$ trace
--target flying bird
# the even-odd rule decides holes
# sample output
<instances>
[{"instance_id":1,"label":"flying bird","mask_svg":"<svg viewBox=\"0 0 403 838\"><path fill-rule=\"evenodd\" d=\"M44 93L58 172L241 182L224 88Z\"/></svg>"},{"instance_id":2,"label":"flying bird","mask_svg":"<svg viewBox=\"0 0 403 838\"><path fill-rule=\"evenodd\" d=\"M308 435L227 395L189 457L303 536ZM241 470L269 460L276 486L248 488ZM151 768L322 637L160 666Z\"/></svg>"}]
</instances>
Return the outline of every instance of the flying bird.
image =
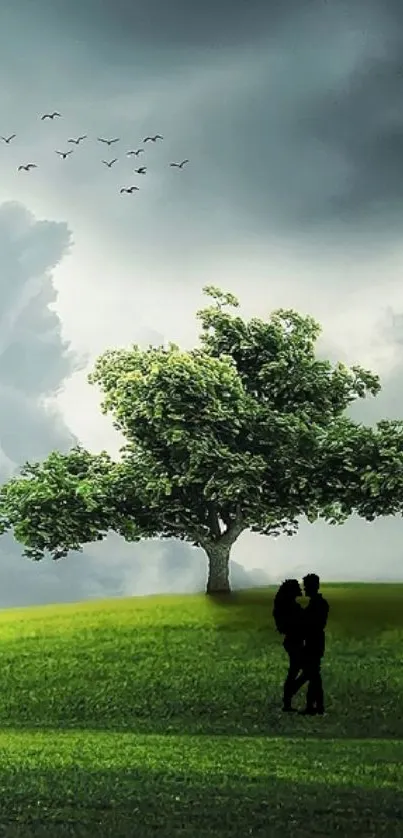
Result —
<instances>
[{"instance_id":1,"label":"flying bird","mask_svg":"<svg viewBox=\"0 0 403 838\"><path fill-rule=\"evenodd\" d=\"M109 146L114 143L119 141L119 138L117 138L110 140L101 138L97 138L99 142L102 142L108 145Z\"/></svg>"},{"instance_id":2,"label":"flying bird","mask_svg":"<svg viewBox=\"0 0 403 838\"><path fill-rule=\"evenodd\" d=\"M187 159L185 160L184 160L180 163L170 163L171 168L172 167L183 168L184 165L190 161Z\"/></svg>"},{"instance_id":3,"label":"flying bird","mask_svg":"<svg viewBox=\"0 0 403 838\"><path fill-rule=\"evenodd\" d=\"M102 160L103 163L110 168L111 168L114 163L117 162L117 157L109 162L104 160Z\"/></svg>"},{"instance_id":4,"label":"flying bird","mask_svg":"<svg viewBox=\"0 0 403 838\"><path fill-rule=\"evenodd\" d=\"M37 168L37 165L31 163L26 165L21 165L18 167L18 171L23 170L28 171L33 168Z\"/></svg>"},{"instance_id":5,"label":"flying bird","mask_svg":"<svg viewBox=\"0 0 403 838\"><path fill-rule=\"evenodd\" d=\"M158 139L163 140L163 137L160 135L158 134L152 137L151 136L144 138L143 142L146 143L147 141L151 141L154 142Z\"/></svg>"},{"instance_id":6,"label":"flying bird","mask_svg":"<svg viewBox=\"0 0 403 838\"><path fill-rule=\"evenodd\" d=\"M2 135L1 139L6 143L9 144L12 139L16 137L16 134L13 134L8 137L3 137Z\"/></svg>"},{"instance_id":7,"label":"flying bird","mask_svg":"<svg viewBox=\"0 0 403 838\"><path fill-rule=\"evenodd\" d=\"M41 120L49 119L53 119L52 120L56 117L61 117L61 114L58 112L54 112L51 114L44 114L41 118Z\"/></svg>"},{"instance_id":8,"label":"flying bird","mask_svg":"<svg viewBox=\"0 0 403 838\"><path fill-rule=\"evenodd\" d=\"M62 152L58 151L54 152L57 153L61 158L66 159L69 154L73 153L73 150L69 150L68 152Z\"/></svg>"},{"instance_id":9,"label":"flying bird","mask_svg":"<svg viewBox=\"0 0 403 838\"><path fill-rule=\"evenodd\" d=\"M141 167L137 169L136 168L135 173L141 174L145 174L146 172L146 168L148 167Z\"/></svg>"},{"instance_id":10,"label":"flying bird","mask_svg":"<svg viewBox=\"0 0 403 838\"><path fill-rule=\"evenodd\" d=\"M122 188L120 189L120 193L124 193L124 192L128 193L132 193L139 190L139 188L135 186L132 186L128 188Z\"/></svg>"},{"instance_id":11,"label":"flying bird","mask_svg":"<svg viewBox=\"0 0 403 838\"><path fill-rule=\"evenodd\" d=\"M81 136L76 139L68 139L68 143L73 143L77 145L83 140L87 138L87 135L82 135L84 136Z\"/></svg>"},{"instance_id":12,"label":"flying bird","mask_svg":"<svg viewBox=\"0 0 403 838\"><path fill-rule=\"evenodd\" d=\"M127 152L127 156L137 156L145 150L141 148L137 150L132 150Z\"/></svg>"}]
</instances>

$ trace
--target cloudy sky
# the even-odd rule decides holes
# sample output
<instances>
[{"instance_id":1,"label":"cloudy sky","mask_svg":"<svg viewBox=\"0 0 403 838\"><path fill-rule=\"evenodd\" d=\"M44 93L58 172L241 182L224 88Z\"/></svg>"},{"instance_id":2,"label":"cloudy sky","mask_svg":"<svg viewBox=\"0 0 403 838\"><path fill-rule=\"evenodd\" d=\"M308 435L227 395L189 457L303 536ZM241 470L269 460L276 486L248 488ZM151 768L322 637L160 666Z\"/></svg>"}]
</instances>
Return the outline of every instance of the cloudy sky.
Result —
<instances>
[{"instance_id":1,"label":"cloudy sky","mask_svg":"<svg viewBox=\"0 0 403 838\"><path fill-rule=\"evenodd\" d=\"M183 0L84 0L73 7L64 0L8 0L0 5L0 136L17 135L8 145L0 140L0 383L2 402L0 421L0 472L4 479L24 460L44 457L53 448L67 450L76 438L93 450L118 451L120 441L109 420L99 414L99 396L85 378L96 356L108 347L172 340L190 348L198 337L195 313L202 303L201 286L212 283L238 294L245 316L264 316L274 308L285 305L316 316L324 326L320 349L331 357L371 367L381 375L384 389L378 398L355 409L356 417L372 423L383 416L403 418L403 301L401 228L403 221L403 12L396 0L275 3L271 0L187 2ZM20 548L6 536L0 553L0 606L204 587L205 565L201 552L170 543L129 546L114 538L61 562L34 564L22 558ZM325 579L402 579L402 520L381 519L373 524L352 520L342 528L303 525L297 538L271 540L245 533L234 548L238 577L256 567L267 572L270 581L316 569ZM135 162L125 152L145 146L138 165L148 166L146 176L134 175ZM96 141L96 137L120 138L110 149ZM141 143L146 134L163 134L163 142ZM120 195L121 186L139 185L139 193ZM57 110L63 118L41 121L41 114ZM66 140L84 134L89 136L77 148ZM170 161L190 160L183 170L171 169ZM30 172L17 172L18 164L37 163ZM54 151L75 150L64 161ZM119 158L110 170L100 161Z\"/></svg>"}]
</instances>

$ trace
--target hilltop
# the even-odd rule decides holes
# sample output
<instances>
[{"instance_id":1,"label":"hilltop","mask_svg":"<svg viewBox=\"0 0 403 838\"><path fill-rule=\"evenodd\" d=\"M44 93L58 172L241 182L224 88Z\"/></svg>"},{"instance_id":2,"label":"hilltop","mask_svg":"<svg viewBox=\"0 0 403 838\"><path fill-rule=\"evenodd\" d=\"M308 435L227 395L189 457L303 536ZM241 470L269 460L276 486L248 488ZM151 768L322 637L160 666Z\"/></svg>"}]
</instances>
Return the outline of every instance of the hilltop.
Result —
<instances>
[{"instance_id":1,"label":"hilltop","mask_svg":"<svg viewBox=\"0 0 403 838\"><path fill-rule=\"evenodd\" d=\"M141 597L4 610L0 614L0 638L2 653L2 685L0 703L2 761L0 771L3 804L0 811L0 824L10 836L98 835L107 836L228 836L311 836L313 812L319 834L325 834L378 835L387 827L389 835L398 835L403 815L399 791L403 784L403 742L401 646L403 636L402 585L333 585L322 586L331 606L326 657L323 669L328 712L322 719L288 718L279 712L286 662L279 635L274 632L271 616L274 588L234 593L228 602L213 602L203 594Z\"/></svg>"}]
</instances>

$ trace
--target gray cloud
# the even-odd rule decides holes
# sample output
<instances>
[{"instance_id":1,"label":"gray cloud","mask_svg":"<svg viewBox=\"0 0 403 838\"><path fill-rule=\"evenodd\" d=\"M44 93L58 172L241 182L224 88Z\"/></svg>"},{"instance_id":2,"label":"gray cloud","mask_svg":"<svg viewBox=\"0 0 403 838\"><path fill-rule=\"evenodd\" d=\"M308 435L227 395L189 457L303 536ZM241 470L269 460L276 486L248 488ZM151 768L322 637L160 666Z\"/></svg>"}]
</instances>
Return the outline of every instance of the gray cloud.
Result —
<instances>
[{"instance_id":1,"label":"gray cloud","mask_svg":"<svg viewBox=\"0 0 403 838\"><path fill-rule=\"evenodd\" d=\"M177 234L179 226L187 238L187 252L213 250L240 233L309 239L328 245L342 242L372 247L376 230L386 246L398 234L402 204L401 138L403 132L401 54L402 28L399 7L393 2L282 4L266 2L207 4L147 2L109 4L86 0L72 16L68 3L44 1L23 13L24 4L0 12L9 45L20 32L22 16L28 14L30 38L22 46L24 61L5 45L0 61L11 62L19 106L14 96L3 102L3 117L18 134L16 145L0 152L13 167L31 151L41 168L31 178L33 194L45 184L50 200L63 198L68 213L79 199L83 213L89 217L99 205L104 208L98 223L126 245L136 220L136 251L145 258L152 246L162 259L184 260L183 245ZM53 152L75 130L95 136L100 132L117 131L125 148L151 130L162 131L166 139L162 147L150 149L148 178L141 181L141 194L123 202L117 190L133 176L130 161L122 161L112 172L100 170L101 149L90 142L63 166ZM66 119L52 126L36 121L43 108L60 106ZM178 155L192 158L187 172L174 179L166 164ZM37 80L41 96L34 102L23 88L26 77Z\"/></svg>"},{"instance_id":2,"label":"gray cloud","mask_svg":"<svg viewBox=\"0 0 403 838\"><path fill-rule=\"evenodd\" d=\"M17 132L17 139L10 147L0 144L1 194L17 196L32 206L41 201L46 217L66 218L78 241L94 233L95 246L121 245L121 262L131 263L136 283L152 283L158 269L164 282L198 283L205 262L217 265L247 245L283 239L285 248L310 240L320 255L331 243L352 254L354 246L380 251L399 239L402 207L402 6L392 1L321 3L224 2L219 4L151 1L132 3L83 0L71 14L71 4L57 0L0 5L0 72L9 82L0 89L1 134ZM51 272L71 246L67 225L32 221L19 206L0 206L0 305L0 389L3 409L0 418L0 444L4 447L0 475L25 459L42 458L53 447L67 450L73 438L61 419L44 407L43 398L57 392L78 363L62 336ZM124 545L109 540L63 563L31 565L7 542L16 582L4 593L9 602L48 601L109 594L116 587L128 593L169 588L185 575L185 564L175 569L176 553L172 546ZM117 189L133 177L131 162L123 158L111 172L102 167L103 150L94 141L97 135L117 131L124 151L154 129L164 134L164 144L147 149L149 171L135 200L122 200ZM396 351L396 366L378 399L361 407L369 422L383 414L398 416L403 360ZM73 134L89 133L89 141L64 165L55 154ZM38 116L49 108L61 109L64 118L55 124L41 123ZM188 171L169 172L168 163L179 156L191 158ZM34 158L40 168L28 176L16 174L17 165ZM193 576L186 584L197 584L201 574L186 553ZM111 281L118 282L119 261ZM3 569L12 578L10 561ZM152 556L152 579L147 574Z\"/></svg>"},{"instance_id":3,"label":"gray cloud","mask_svg":"<svg viewBox=\"0 0 403 838\"><path fill-rule=\"evenodd\" d=\"M17 95L3 100L3 117L18 135L15 147L0 150L14 166L22 153L34 153L48 173L37 172L31 179L33 191L47 178L46 188L65 198L66 207L79 197L89 214L98 201L106 202L103 222L123 238L132 229L133 215L115 189L129 176L130 166L100 173L98 148L90 145L62 166L53 149L76 129L94 136L100 131L117 131L125 143L137 142L147 130L163 130L166 145L151 152L157 168L155 176L151 172L141 197L142 215L135 218L146 248L155 234L155 208L158 201L165 224L158 224L158 246L177 256L178 250L172 235L180 222L196 248L204 247L206 239L233 234L238 226L257 234L282 235L358 236L368 225L395 232L401 196L400 149L402 81L399 73L400 39L391 32L398 30L397 10L393 3L285 4L267 2L203 4L148 2L107 4L86 0L73 16L67 2L36 3L0 10L8 45L18 36L24 59L4 43L1 61L11 63ZM173 180L165 165L177 154L192 157L186 178ZM43 108L62 107L66 121L50 126L36 121ZM27 77L37 81L41 95L34 101L23 88ZM21 38L21 19L31 35L26 43ZM103 50L107 38L109 61ZM113 182L113 195L107 191Z\"/></svg>"},{"instance_id":4,"label":"gray cloud","mask_svg":"<svg viewBox=\"0 0 403 838\"><path fill-rule=\"evenodd\" d=\"M70 236L66 225L45 221L37 222L22 206L5 204L0 207L0 251L2 258L2 271L0 281L0 292L2 304L0 319L0 384L12 393L29 397L54 394L74 368L77 362L66 341L62 340L60 319L49 307L58 298L49 273L68 250L70 243Z\"/></svg>"},{"instance_id":5,"label":"gray cloud","mask_svg":"<svg viewBox=\"0 0 403 838\"><path fill-rule=\"evenodd\" d=\"M90 38L95 50L99 49L99 44L107 41L109 47L117 42L120 50L133 47L133 43L146 45L148 49L161 48L179 49L218 48L235 45L267 35L284 19L297 12L300 5L296 0L285 5L267 0L251 0L247 3L237 0L223 0L218 5L212 2L201 2L189 3L184 0L172 0L168 3L158 0L116 0L112 6L107 0L83 0L72 15L70 4L65 0L40 0L41 19L49 26L61 27L73 35L79 32L81 37ZM38 3L33 10L31 3L26 6L28 18L34 25L38 15ZM319 6L318 0L313 5Z\"/></svg>"},{"instance_id":6,"label":"gray cloud","mask_svg":"<svg viewBox=\"0 0 403 838\"><path fill-rule=\"evenodd\" d=\"M38 221L23 207L16 204L0 205L0 259L2 267L0 282L1 313L0 318L0 480L5 480L27 460L43 460L53 448L66 452L77 441L54 406L44 404L44 397L54 396L73 371L80 368L80 360L62 337L59 316L48 307L57 299L51 272L70 248L70 234L67 225L48 221ZM64 562L45 561L34 564L22 557L20 547L8 533L0 543L0 607L119 595L139 594L168 590L194 591L204 588L206 564L204 556L187 545L157 544L126 545L113 534L103 544L90 546L81 554L74 553ZM234 587L262 582L262 572L249 574L235 562L233 568ZM162 335L150 330L142 337L160 344Z\"/></svg>"},{"instance_id":7,"label":"gray cloud","mask_svg":"<svg viewBox=\"0 0 403 838\"><path fill-rule=\"evenodd\" d=\"M306 240L310 237L331 243L341 239L350 247L364 237L367 248L380 246L379 238L373 239L374 231L384 237L384 246L396 237L401 221L403 189L402 140L403 132L401 43L390 44L390 22L386 14L380 14L375 4L365 7L352 5L348 15L343 4L318 8L315 27L310 15L302 16L297 30L292 19L281 32L275 46L255 56L255 71L239 93L232 91L227 102L211 99L206 124L217 124L217 132L202 135L204 158L210 158L222 193L241 209L249 228L257 234L289 234Z\"/></svg>"},{"instance_id":8,"label":"gray cloud","mask_svg":"<svg viewBox=\"0 0 403 838\"><path fill-rule=\"evenodd\" d=\"M77 441L55 409L44 404L43 397L54 395L77 366L79 361L62 338L59 317L47 307L55 300L56 295L49 273L69 249L70 235L66 225L45 221L38 222L25 208L16 204L0 205L0 261L1 265L0 288L1 309L0 320L0 479L5 480L27 459L42 459L54 448L66 450ZM27 570L28 561L22 559L20 548L8 534L2 539L0 547L0 588L2 592L2 605L11 605L42 597L47 577L55 577L48 565L36 574L33 567ZM77 579L74 590L81 591L81 579Z\"/></svg>"},{"instance_id":9,"label":"gray cloud","mask_svg":"<svg viewBox=\"0 0 403 838\"><path fill-rule=\"evenodd\" d=\"M14 396L27 399L37 408L36 398L43 397L55 393L69 374L77 367L78 360L61 334L61 325L57 314L49 308L57 296L51 280L50 272L68 251L70 244L70 234L65 224L45 221L37 221L24 207L13 204L2 204L0 208L0 250L2 267L0 281L1 308L0 319L0 385L3 390L3 417L6 410L4 401ZM11 408L15 413L19 412L16 406Z\"/></svg>"}]
</instances>

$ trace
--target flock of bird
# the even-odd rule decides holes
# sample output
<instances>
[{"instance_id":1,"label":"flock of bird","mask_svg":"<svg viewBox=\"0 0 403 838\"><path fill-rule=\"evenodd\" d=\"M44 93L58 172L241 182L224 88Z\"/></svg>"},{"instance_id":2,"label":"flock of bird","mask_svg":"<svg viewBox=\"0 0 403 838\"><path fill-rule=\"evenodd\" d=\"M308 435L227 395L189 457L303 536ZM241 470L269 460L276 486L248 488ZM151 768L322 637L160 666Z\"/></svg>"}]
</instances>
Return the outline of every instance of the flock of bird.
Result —
<instances>
[{"instance_id":1,"label":"flock of bird","mask_svg":"<svg viewBox=\"0 0 403 838\"><path fill-rule=\"evenodd\" d=\"M97 137L97 141L110 147L116 143L120 142L120 138L107 139L101 137ZM154 143L158 141L163 141L163 136L159 134L152 136L148 136L143 139L144 146L148 142ZM24 171L28 172L32 169L38 168L36 163L20 164L16 171ZM51 113L46 113L41 116L41 120L53 120L62 116L59 112L55 111ZM87 139L87 135L83 135L76 138L70 138L66 142L78 146ZM139 148L135 150L130 150L126 152L126 157L134 157L138 158L140 154L144 153L144 148ZM175 162L169 163L170 167L176 168L182 170L185 165L190 162L187 158L179 162ZM136 191L139 191L139 187L133 185L119 189L121 194L125 193L132 194ZM56 150L55 153L59 155L61 159L65 160L73 153L74 149L63 151ZM116 157L111 160L102 160L101 162L110 169L119 159ZM8 145L12 140L16 138L16 134L12 134L8 136L0 136L1 140ZM147 166L140 166L133 172L138 175L145 175L147 171Z\"/></svg>"}]
</instances>

